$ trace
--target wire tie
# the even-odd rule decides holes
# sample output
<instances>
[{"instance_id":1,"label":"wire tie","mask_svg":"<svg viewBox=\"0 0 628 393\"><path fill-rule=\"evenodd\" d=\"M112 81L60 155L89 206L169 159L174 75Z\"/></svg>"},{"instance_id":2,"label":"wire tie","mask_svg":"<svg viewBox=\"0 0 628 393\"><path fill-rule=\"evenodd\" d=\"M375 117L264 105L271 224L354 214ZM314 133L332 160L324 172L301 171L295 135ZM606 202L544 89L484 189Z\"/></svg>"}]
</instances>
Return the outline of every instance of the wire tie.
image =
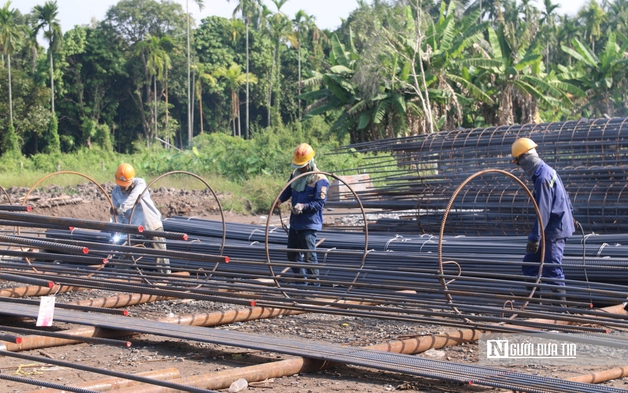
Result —
<instances>
[{"instance_id":1,"label":"wire tie","mask_svg":"<svg viewBox=\"0 0 628 393\"><path fill-rule=\"evenodd\" d=\"M421 246L419 250L419 252L421 252L423 247L424 247L425 244L429 243L433 243L431 239L431 238L425 241L425 242L421 244Z\"/></svg>"},{"instance_id":2,"label":"wire tie","mask_svg":"<svg viewBox=\"0 0 628 393\"><path fill-rule=\"evenodd\" d=\"M329 252L336 249L336 247L332 247L334 248L327 249L327 250L324 254L323 263L326 263L327 261L327 257Z\"/></svg>"},{"instance_id":3,"label":"wire tie","mask_svg":"<svg viewBox=\"0 0 628 393\"><path fill-rule=\"evenodd\" d=\"M255 228L250 234L248 240L251 241L251 237L253 236L255 232L260 231L260 232L262 231L257 228Z\"/></svg>"},{"instance_id":4,"label":"wire tie","mask_svg":"<svg viewBox=\"0 0 628 393\"><path fill-rule=\"evenodd\" d=\"M608 243L603 243L598 250L598 251L596 255L598 257L599 257L605 247L608 246Z\"/></svg>"},{"instance_id":5,"label":"wire tie","mask_svg":"<svg viewBox=\"0 0 628 393\"><path fill-rule=\"evenodd\" d=\"M385 245L384 250L387 251L388 251L388 247L390 243L403 237L397 234L394 238L390 239Z\"/></svg>"}]
</instances>

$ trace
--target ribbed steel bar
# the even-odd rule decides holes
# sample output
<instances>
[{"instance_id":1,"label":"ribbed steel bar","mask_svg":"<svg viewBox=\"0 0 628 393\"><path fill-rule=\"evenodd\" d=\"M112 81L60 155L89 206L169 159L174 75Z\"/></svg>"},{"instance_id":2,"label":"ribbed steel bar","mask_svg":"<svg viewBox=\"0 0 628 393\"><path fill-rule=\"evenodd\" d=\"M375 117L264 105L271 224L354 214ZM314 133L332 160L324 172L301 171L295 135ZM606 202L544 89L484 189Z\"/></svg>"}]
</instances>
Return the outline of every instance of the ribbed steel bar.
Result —
<instances>
[{"instance_id":1,"label":"ribbed steel bar","mask_svg":"<svg viewBox=\"0 0 628 393\"><path fill-rule=\"evenodd\" d=\"M30 212L33 208L29 205L0 205L0 211L15 211Z\"/></svg>"},{"instance_id":2,"label":"ribbed steel bar","mask_svg":"<svg viewBox=\"0 0 628 393\"><path fill-rule=\"evenodd\" d=\"M215 391L191 387L182 385L177 383L150 378L143 377L138 375L118 372L101 368L91 367L75 363L40 357L7 351L0 351L0 356L4 356L38 362L42 363L53 364L58 366L81 370L94 373L127 379L164 387L195 393L219 393Z\"/></svg>"},{"instance_id":3,"label":"ribbed steel bar","mask_svg":"<svg viewBox=\"0 0 628 393\"><path fill-rule=\"evenodd\" d=\"M61 310L55 316L57 320L90 325L95 324L108 328L118 328L124 326L131 331L197 341L221 344L289 354L331 361L339 361L345 363L414 375L509 389L525 392L621 392L625 390L601 386L597 386L514 372L488 367L483 367L431 360L410 355L394 354L372 350L301 340L257 335L228 330L199 328L194 326L173 325L165 323L127 318L123 321L114 316L105 319L101 316L83 316L75 311ZM30 306L21 311L0 303L0 312L10 315L17 314L36 315L37 309Z\"/></svg>"},{"instance_id":4,"label":"ribbed steel bar","mask_svg":"<svg viewBox=\"0 0 628 393\"><path fill-rule=\"evenodd\" d=\"M55 307L60 308L72 309L91 312L96 312L108 314L121 315L128 315L128 310L122 310L106 308L86 306L82 305L74 304L70 304L55 302ZM14 298L6 298L1 301L13 303L28 304L35 305L39 305L41 301L34 300Z\"/></svg>"},{"instance_id":5,"label":"ribbed steel bar","mask_svg":"<svg viewBox=\"0 0 628 393\"><path fill-rule=\"evenodd\" d=\"M132 234L141 234L145 230L142 226L127 224L118 224L118 223L79 219L30 214L0 211L0 218L6 220L30 222L31 223L42 223L46 224L57 225L61 228L75 227L115 232L120 232Z\"/></svg>"},{"instance_id":6,"label":"ribbed steel bar","mask_svg":"<svg viewBox=\"0 0 628 393\"><path fill-rule=\"evenodd\" d=\"M27 335L33 335L67 339L72 340L97 344L101 344L124 347L129 347L132 345L130 341L106 338L92 337L78 337L75 335L65 334L61 331L59 332L55 331L31 329L0 325L0 331L4 331Z\"/></svg>"},{"instance_id":7,"label":"ribbed steel bar","mask_svg":"<svg viewBox=\"0 0 628 393\"><path fill-rule=\"evenodd\" d=\"M83 246L77 245L70 245L60 244L53 242L41 240L37 238L29 238L14 236L0 235L0 242L16 245L23 245L62 252L67 252L77 254L89 254L89 248Z\"/></svg>"},{"instance_id":8,"label":"ribbed steel bar","mask_svg":"<svg viewBox=\"0 0 628 393\"><path fill-rule=\"evenodd\" d=\"M295 278L290 267L315 267L311 265L287 262L285 258L286 233L282 230L269 230L268 238L271 261L267 261L263 227L240 224L227 226L228 242L224 249L230 256L230 263L206 263L207 256L223 249L223 224L208 220L175 218L164 221L165 227L185 225L192 241L168 241L168 249L161 255L169 257L174 274L168 275L156 272L151 248L106 245L107 235L101 232L76 229L72 231L48 230L46 236L57 244L67 243L89 246L92 254L112 257L104 268L78 264L33 260L29 266L18 260L0 261L0 268L23 277L47 278L61 284L128 292L229 302L237 304L262 304L275 307L293 307L327 313L331 302L338 313L444 324L448 326L463 326L465 322L457 321L446 296L451 296L464 315L484 314L478 325L490 330L492 325L505 322L516 313L509 305L529 301L529 312L519 314L523 318L559 314L564 310L556 300L528 298L530 292L526 287L532 284L543 292L552 289L552 285L542 280L538 285L527 283L521 273L521 256L510 255L517 240L502 237L472 238L443 237L446 257L457 262L440 271L436 254L438 239L432 236L394 236L387 234L372 234L369 244L373 249L364 254L364 234L338 231L320 231L329 247L319 248L320 287L301 287L295 284L314 281ZM628 292L617 278L624 271L622 259L586 257L599 263L587 263L586 268L596 280L579 280L569 275L565 282L568 298L565 304L572 315L556 315L560 320L585 322L596 313L579 313L592 304L605 305L626 302ZM620 328L628 327L628 320L620 316L599 315L600 324ZM373 306L365 308L335 304L347 300L372 302ZM583 271L583 258L574 258L573 272ZM595 250L594 244L614 238L590 239L589 250ZM573 243L574 253L584 250L583 245ZM440 280L451 282L445 291ZM276 272L274 278L269 272L269 266ZM519 237L523 249L526 238ZM606 282L605 276L619 282ZM325 298L326 302L318 302L315 298ZM566 257L565 266L570 266Z\"/></svg>"},{"instance_id":9,"label":"ribbed steel bar","mask_svg":"<svg viewBox=\"0 0 628 393\"><path fill-rule=\"evenodd\" d=\"M44 279L26 277L22 275L19 275L7 273L0 273L0 280L19 282L32 285L36 285L51 288L53 288L55 284L53 281Z\"/></svg>"},{"instance_id":10,"label":"ribbed steel bar","mask_svg":"<svg viewBox=\"0 0 628 393\"><path fill-rule=\"evenodd\" d=\"M90 265L99 265L107 262L106 258L86 256L60 253L55 253L32 251L22 251L10 249L0 251L0 254L5 257L17 257L25 259L42 260L67 262Z\"/></svg>"},{"instance_id":11,"label":"ribbed steel bar","mask_svg":"<svg viewBox=\"0 0 628 393\"><path fill-rule=\"evenodd\" d=\"M73 387L55 383L15 376L0 373L0 379L10 381L22 383L37 386L55 389L62 391L66 391L80 393L99 393L98 391L81 388L75 388Z\"/></svg>"}]
</instances>

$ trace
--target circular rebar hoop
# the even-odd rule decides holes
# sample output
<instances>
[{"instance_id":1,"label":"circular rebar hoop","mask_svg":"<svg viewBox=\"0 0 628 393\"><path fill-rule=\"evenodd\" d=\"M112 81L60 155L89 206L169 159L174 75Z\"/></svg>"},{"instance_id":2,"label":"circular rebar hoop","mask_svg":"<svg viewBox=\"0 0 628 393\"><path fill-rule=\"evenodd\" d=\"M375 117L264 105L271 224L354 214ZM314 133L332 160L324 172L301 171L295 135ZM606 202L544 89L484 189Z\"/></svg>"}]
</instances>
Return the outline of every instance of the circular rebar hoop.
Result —
<instances>
[{"instance_id":1,"label":"circular rebar hoop","mask_svg":"<svg viewBox=\"0 0 628 393\"><path fill-rule=\"evenodd\" d=\"M38 187L42 182L52 177L60 175L76 175L84 178L88 180L92 183L96 185L105 196L109 203L112 209L113 207L113 203L110 197L106 191L97 181L90 177L82 173L74 171L60 171L47 175L38 180L29 190L22 201L22 205L25 205L32 191ZM102 269L107 263L103 263L97 267L95 272L89 274L86 278L89 278L96 272ZM30 262L26 257L26 261L36 273L40 273ZM19 226L17 232L20 233Z\"/></svg>"},{"instance_id":2,"label":"circular rebar hoop","mask_svg":"<svg viewBox=\"0 0 628 393\"><path fill-rule=\"evenodd\" d=\"M454 299L448 291L448 284L454 283L455 279L445 281L445 276L442 250L445 227L449 213L456 198L461 190L470 182L474 179L488 173L492 173L501 174L511 178L523 188L533 203L540 229L544 227L538 206L533 195L524 183L517 177L511 173L503 170L495 169L487 169L478 172L470 176L460 184L460 185L454 192L447 205L441 222L441 226L439 235L438 246L439 280L444 290L444 294L446 299L456 314L463 315L455 305ZM544 264L545 248L545 236L544 231L541 231L541 239L540 243L541 251L541 256L538 273L534 284L538 284L540 281ZM532 299L537 286L533 286L531 291L527 298ZM527 299L519 309L520 311L525 309L529 303ZM462 318L468 323L474 323L466 317ZM515 319L518 314L513 314L509 319Z\"/></svg>"},{"instance_id":3,"label":"circular rebar hoop","mask_svg":"<svg viewBox=\"0 0 628 393\"><path fill-rule=\"evenodd\" d=\"M178 174L187 175L195 178L202 182L211 193L217 203L221 218L223 231L222 241L220 248L220 254L222 257L226 241L226 224L223 209L217 195L210 185L200 176L190 172L184 171L171 171L157 177L150 182L138 197L134 204L129 217L129 222L131 222L136 208L143 196L151 187L155 183L165 177ZM220 264L217 262L211 270L202 270L210 273L205 276L207 277L211 277ZM135 267L140 275L144 275L139 267ZM131 245L131 235L128 233L128 241Z\"/></svg>"},{"instance_id":4,"label":"circular rebar hoop","mask_svg":"<svg viewBox=\"0 0 628 393\"><path fill-rule=\"evenodd\" d=\"M270 256L269 243L269 232L270 220L276 207L280 204L279 198L284 191L290 187L297 180L305 176L311 175L315 173L324 175L332 178L344 184L352 194L356 201L363 216L365 240L364 245L364 251L360 265L359 270L347 288L343 295L335 299L334 302L341 301L345 295L349 293L360 276L361 272L361 269L363 269L368 252L368 227L366 214L363 206L357 194L349 184L339 177L329 172L316 171L314 172L306 172L294 177L282 188L271 206L265 230L265 249L266 257L270 273L277 288L282 288L279 280L281 273L276 274L273 268ZM287 299L292 297L282 289L282 293Z\"/></svg>"}]
</instances>

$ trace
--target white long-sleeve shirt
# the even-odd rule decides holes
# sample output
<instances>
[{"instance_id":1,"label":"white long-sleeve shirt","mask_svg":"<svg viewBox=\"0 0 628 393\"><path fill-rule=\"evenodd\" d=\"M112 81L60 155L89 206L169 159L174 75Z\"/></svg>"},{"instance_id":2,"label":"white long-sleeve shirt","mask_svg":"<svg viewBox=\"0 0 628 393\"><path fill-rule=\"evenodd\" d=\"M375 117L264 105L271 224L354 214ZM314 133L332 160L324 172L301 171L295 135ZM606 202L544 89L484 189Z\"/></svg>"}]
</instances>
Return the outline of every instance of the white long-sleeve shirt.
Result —
<instances>
[{"instance_id":1,"label":"white long-sleeve shirt","mask_svg":"<svg viewBox=\"0 0 628 393\"><path fill-rule=\"evenodd\" d=\"M132 222L129 221L132 209L139 196L146 188L146 182L140 178L133 178L133 187L125 191L120 186L116 185L112 192L112 201L115 207L119 212L117 219L118 223L138 225L142 226L147 230L158 230L162 228L162 216L152 200L149 191L144 193L133 213Z\"/></svg>"}]
</instances>

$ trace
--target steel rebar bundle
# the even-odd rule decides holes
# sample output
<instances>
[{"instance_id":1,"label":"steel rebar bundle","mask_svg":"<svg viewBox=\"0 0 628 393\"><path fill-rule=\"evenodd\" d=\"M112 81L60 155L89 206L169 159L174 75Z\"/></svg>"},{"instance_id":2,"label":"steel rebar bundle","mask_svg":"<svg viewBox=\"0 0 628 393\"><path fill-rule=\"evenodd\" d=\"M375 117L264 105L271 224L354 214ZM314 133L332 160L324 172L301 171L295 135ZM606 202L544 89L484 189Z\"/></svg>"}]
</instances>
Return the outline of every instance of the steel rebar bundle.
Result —
<instances>
[{"instance_id":1,"label":"steel rebar bundle","mask_svg":"<svg viewBox=\"0 0 628 393\"><path fill-rule=\"evenodd\" d=\"M271 230L266 246L264 228L255 225L227 224L227 244L222 243L222 222L177 217L164 220L164 229L178 231L183 225L189 235L189 241L168 240L167 249L157 253L151 248L111 245L102 232L86 230L47 230L47 244L88 248L91 260L106 259L107 264L95 265L73 259L65 261L61 252L59 259L49 259L56 254L44 250L30 254L27 264L18 256L7 256L0 260L0 268L24 278L47 279L59 284L163 296L180 297L310 311L434 323L449 326L472 326L502 331L505 322L517 329L530 327L525 318L544 316L570 322L597 320L603 326L628 328L628 318L599 312L590 307L624 303L628 295L624 285L627 275L626 262L619 251L613 258L608 255L624 246L605 247L584 259L577 257L579 246L574 239L567 251L574 254L565 258L567 301L561 302L543 295L551 292L552 283L542 280L537 284L527 282L520 272L522 264L519 256L511 253L518 239L499 237L479 238L447 237L443 243L448 262L443 272L439 272L435 238L426 236L400 238L384 234L373 234L369 239L369 251L364 254L365 234L322 230L320 236L326 239L319 248L319 287L308 285L316 282L295 277L290 268L298 266L286 260L286 233L282 230ZM156 271L155 259L168 256L174 274L166 275ZM590 251L596 250L595 241L622 240L618 236L613 239L603 237L588 239ZM541 298L531 297L530 284L541 294ZM586 331L589 327L565 327L560 329ZM533 328L543 328L543 324L533 323ZM221 250L230 257L217 256ZM445 288L441 283L442 278L449 283ZM567 308L572 314L561 314ZM266 258L266 248L271 258Z\"/></svg>"},{"instance_id":2,"label":"steel rebar bundle","mask_svg":"<svg viewBox=\"0 0 628 393\"><path fill-rule=\"evenodd\" d=\"M510 146L518 137L529 137L537 143L539 155L560 174L574 206L576 219L589 231L600 233L628 232L628 205L625 201L628 167L628 123L625 118L615 118L493 127L481 129L446 131L433 134L383 140L347 146L337 152L344 153L350 149L375 154L358 171L370 174L370 186L357 193L364 207L389 211L412 210L403 218L396 222L387 221L383 228L393 231L400 227L406 232L419 230L424 233L438 233L442 212L453 192L464 179L474 173L487 168L498 168L518 174L518 170L511 162ZM447 234L495 234L518 235L526 234L535 218L529 199L516 184L502 176L486 175L470 184L453 204L454 209L448 221ZM329 207L356 207L351 194L341 191L337 202L328 202Z\"/></svg>"}]
</instances>

